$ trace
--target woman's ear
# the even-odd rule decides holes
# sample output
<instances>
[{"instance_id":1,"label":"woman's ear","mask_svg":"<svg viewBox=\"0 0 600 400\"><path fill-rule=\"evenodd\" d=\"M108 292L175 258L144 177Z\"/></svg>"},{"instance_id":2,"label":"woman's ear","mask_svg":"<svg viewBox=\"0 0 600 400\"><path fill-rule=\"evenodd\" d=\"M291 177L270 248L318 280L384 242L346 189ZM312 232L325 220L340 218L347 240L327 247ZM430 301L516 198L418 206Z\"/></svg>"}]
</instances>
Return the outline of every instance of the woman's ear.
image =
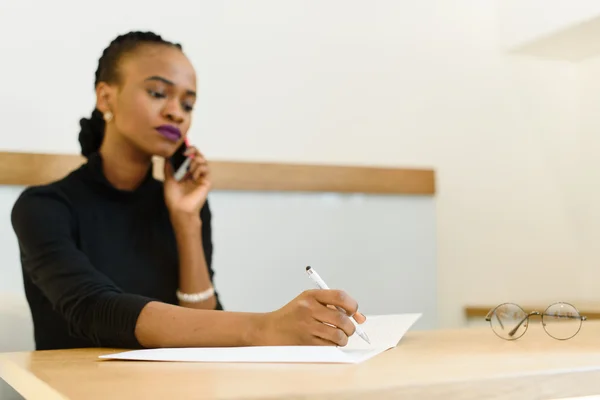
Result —
<instances>
[{"instance_id":1,"label":"woman's ear","mask_svg":"<svg viewBox=\"0 0 600 400\"><path fill-rule=\"evenodd\" d=\"M111 105L114 92L113 88L104 82L100 82L96 88L96 108L103 114L113 111Z\"/></svg>"}]
</instances>

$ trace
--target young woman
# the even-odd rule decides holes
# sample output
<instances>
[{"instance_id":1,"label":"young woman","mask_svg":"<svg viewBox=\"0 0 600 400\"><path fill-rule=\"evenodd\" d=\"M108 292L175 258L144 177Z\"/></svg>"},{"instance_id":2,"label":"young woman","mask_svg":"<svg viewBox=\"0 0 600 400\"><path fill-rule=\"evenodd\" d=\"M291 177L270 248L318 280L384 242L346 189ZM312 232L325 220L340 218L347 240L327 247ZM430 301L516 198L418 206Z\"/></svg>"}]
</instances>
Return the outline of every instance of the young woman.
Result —
<instances>
[{"instance_id":1,"label":"young woman","mask_svg":"<svg viewBox=\"0 0 600 400\"><path fill-rule=\"evenodd\" d=\"M186 138L196 97L196 76L193 67L178 44L171 43L150 32L132 32L116 38L103 52L95 76L96 108L89 119L82 119L79 140L87 163L60 180L46 185L26 188L12 209L12 223L19 242L25 290L32 314L37 350L104 346L129 348L152 347L277 345L344 345L355 329L348 316L354 315L359 323L365 322L355 300L339 290L310 290L302 293L278 310L266 313L223 312L217 293L213 289L211 214L207 200L210 187L210 173L204 156L192 145L187 153L194 157L185 180L176 181L169 163L165 162L165 179L162 183L152 177L152 156L169 158ZM346 315L332 306L346 310Z\"/></svg>"}]
</instances>

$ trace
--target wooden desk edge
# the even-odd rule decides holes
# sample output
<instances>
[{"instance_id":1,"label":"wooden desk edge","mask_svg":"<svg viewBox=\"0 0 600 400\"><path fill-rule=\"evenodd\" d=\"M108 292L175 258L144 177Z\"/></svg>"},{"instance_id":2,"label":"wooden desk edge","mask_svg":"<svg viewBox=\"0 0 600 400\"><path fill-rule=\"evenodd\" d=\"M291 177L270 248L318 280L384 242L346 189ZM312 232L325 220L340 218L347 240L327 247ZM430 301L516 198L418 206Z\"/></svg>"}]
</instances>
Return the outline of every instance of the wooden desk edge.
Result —
<instances>
[{"instance_id":1,"label":"wooden desk edge","mask_svg":"<svg viewBox=\"0 0 600 400\"><path fill-rule=\"evenodd\" d=\"M318 400L332 399L345 400L354 400L364 398L391 398L402 397L419 398L425 394L432 399L448 399L448 394L453 392L452 398L463 400L495 397L498 393L518 399L539 398L541 387L544 395L551 399L577 399L581 396L589 396L600 393L600 367L591 368L584 367L571 369L560 369L531 373L495 374L488 377L475 379L455 379L441 380L434 383L419 383L404 385L383 385L375 387L352 390L342 387L334 392L327 390L304 394L302 398ZM68 399L40 379L35 374L13 362L10 358L11 353L0 354L0 376L22 396L27 399L60 400ZM268 394L260 398L273 399L289 398ZM248 399L257 398L255 394L250 394ZM584 385L576 383L582 381L588 382ZM235 397L241 399L247 397Z\"/></svg>"},{"instance_id":2,"label":"wooden desk edge","mask_svg":"<svg viewBox=\"0 0 600 400\"><path fill-rule=\"evenodd\" d=\"M0 355L0 378L2 379L25 399L63 400L67 399L46 383L30 372L23 369L7 357L10 353L6 353L7 356Z\"/></svg>"},{"instance_id":3,"label":"wooden desk edge","mask_svg":"<svg viewBox=\"0 0 600 400\"><path fill-rule=\"evenodd\" d=\"M568 397L590 395L600 393L600 365L584 365L570 368L554 367L537 371L532 370L523 372L518 370L492 373L486 376L476 377L457 377L447 378L442 375L442 379L426 382L405 383L398 385L385 382L369 387L350 389L341 386L334 390L329 387L322 390L317 388L311 393L302 393L303 398L317 400L333 399L344 400L354 400L364 398L395 398L399 397L420 398L424 396L431 399L449 399L448 395L452 394L451 398L459 400L469 400L495 397L499 394L516 399L539 398L542 394L548 398L558 399ZM45 368L50 368L48 357L30 357L34 352L0 353L0 375L24 397L28 399L37 399L64 400L66 395L62 395L39 378L30 369L38 370L42 378L44 378L43 368L31 368L35 363L45 364ZM47 354L56 354L58 362L63 363L67 358L64 352L69 354L73 353L76 360L87 362L93 360L97 361L97 353L113 352L106 349L51 350ZM260 396L265 399L298 398L289 393L285 395L267 393ZM261 393L248 393L248 397L237 395L236 399L256 399ZM423 332L427 337L437 332ZM456 335L461 332L447 331L444 332ZM81 350L89 351L89 355L81 354ZM130 396L124 398L132 398L136 391ZM385 368L384 364L377 368ZM289 384L296 384L296 380Z\"/></svg>"}]
</instances>

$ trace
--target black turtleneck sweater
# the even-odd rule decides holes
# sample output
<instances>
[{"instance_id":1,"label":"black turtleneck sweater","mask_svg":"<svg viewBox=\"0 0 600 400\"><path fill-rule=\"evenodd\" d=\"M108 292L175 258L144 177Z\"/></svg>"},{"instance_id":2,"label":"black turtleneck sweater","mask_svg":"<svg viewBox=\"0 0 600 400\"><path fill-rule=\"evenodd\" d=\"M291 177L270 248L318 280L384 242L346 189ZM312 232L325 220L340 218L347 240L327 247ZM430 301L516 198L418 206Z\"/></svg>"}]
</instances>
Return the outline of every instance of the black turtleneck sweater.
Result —
<instances>
[{"instance_id":1,"label":"black turtleneck sweater","mask_svg":"<svg viewBox=\"0 0 600 400\"><path fill-rule=\"evenodd\" d=\"M152 300L178 305L176 296L179 276L177 245L164 200L162 182L155 180L150 170L140 187L132 191L118 190L104 177L100 153L94 153L85 164L62 179L50 184L26 188L16 202L11 213L13 227L19 243L25 291L32 315L37 350L90 347L141 348L134 334L137 319L143 307ZM207 201L201 211L203 245L210 276L213 280L212 260L211 214ZM222 308L217 295L217 310Z\"/></svg>"}]
</instances>

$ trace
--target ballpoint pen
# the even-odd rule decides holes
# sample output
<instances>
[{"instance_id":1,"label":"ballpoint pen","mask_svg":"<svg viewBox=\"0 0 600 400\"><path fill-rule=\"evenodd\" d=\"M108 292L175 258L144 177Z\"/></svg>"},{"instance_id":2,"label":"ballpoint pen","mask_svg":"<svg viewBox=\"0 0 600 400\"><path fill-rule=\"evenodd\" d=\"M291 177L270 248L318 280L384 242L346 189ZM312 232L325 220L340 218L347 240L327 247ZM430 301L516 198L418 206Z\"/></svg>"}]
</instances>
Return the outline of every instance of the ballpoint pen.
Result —
<instances>
[{"instance_id":1,"label":"ballpoint pen","mask_svg":"<svg viewBox=\"0 0 600 400\"><path fill-rule=\"evenodd\" d=\"M306 270L307 274L320 289L330 289L327 285L313 268L307 265ZM367 335L356 321L353 316L350 319L356 328L355 332L364 340L368 343L371 344L370 340ZM337 309L345 314L348 314L345 310L338 306L336 306Z\"/></svg>"}]
</instances>

